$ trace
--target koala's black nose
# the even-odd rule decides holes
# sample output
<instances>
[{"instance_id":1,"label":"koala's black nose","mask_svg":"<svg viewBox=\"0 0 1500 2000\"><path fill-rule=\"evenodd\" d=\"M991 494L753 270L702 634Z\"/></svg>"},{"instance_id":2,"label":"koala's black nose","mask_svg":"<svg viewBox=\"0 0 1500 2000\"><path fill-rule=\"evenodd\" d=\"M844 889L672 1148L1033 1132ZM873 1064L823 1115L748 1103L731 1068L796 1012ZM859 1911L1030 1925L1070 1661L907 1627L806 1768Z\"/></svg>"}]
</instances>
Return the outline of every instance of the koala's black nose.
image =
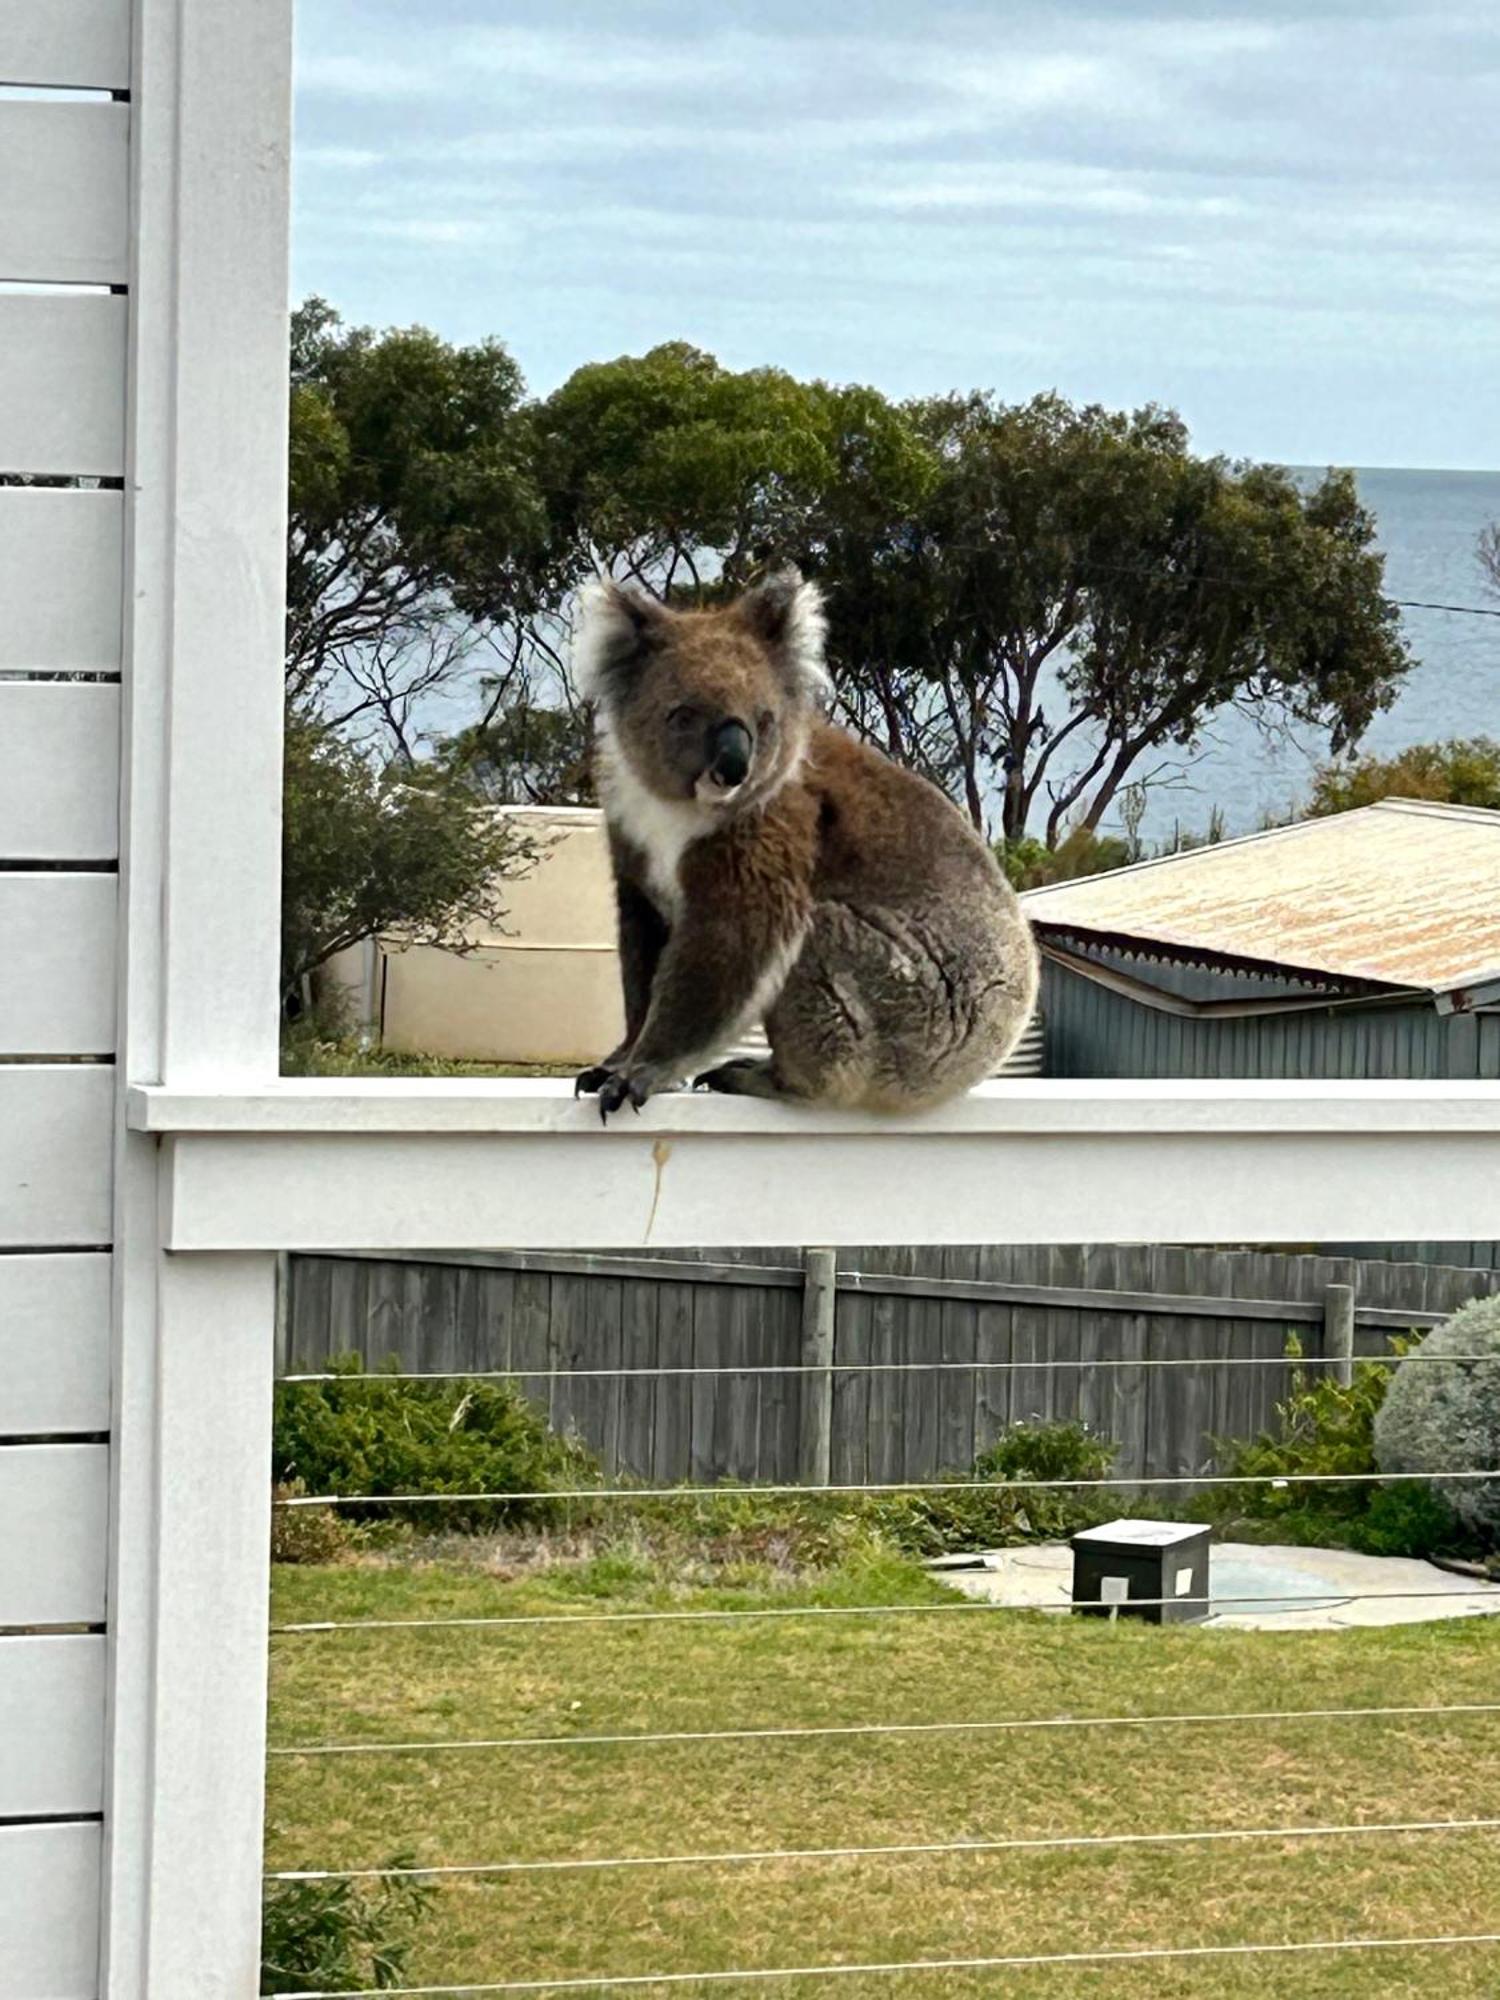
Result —
<instances>
[{"instance_id":1,"label":"koala's black nose","mask_svg":"<svg viewBox=\"0 0 1500 2000\"><path fill-rule=\"evenodd\" d=\"M753 746L750 731L738 721L728 721L715 728L710 737L711 772L715 779L727 788L741 785L749 774Z\"/></svg>"}]
</instances>

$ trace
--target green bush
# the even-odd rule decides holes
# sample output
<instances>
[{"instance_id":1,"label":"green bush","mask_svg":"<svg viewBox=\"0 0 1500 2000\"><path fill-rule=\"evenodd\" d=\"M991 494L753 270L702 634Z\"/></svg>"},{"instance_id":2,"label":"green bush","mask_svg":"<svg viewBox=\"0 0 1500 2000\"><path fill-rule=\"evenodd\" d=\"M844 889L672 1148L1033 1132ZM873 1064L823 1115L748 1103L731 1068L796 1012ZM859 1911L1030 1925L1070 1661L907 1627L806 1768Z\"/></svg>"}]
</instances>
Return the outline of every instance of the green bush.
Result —
<instances>
[{"instance_id":1,"label":"green bush","mask_svg":"<svg viewBox=\"0 0 1500 2000\"><path fill-rule=\"evenodd\" d=\"M1013 1424L976 1460L968 1473L945 1475L963 1482L962 1488L878 1497L873 1506L874 1518L884 1535L907 1554L930 1556L1062 1538L1108 1517L1111 1496L1073 1487L1053 1489L1028 1485L1028 1481L1080 1480L1090 1482L1107 1478L1115 1461L1116 1447L1078 1422Z\"/></svg>"},{"instance_id":2,"label":"green bush","mask_svg":"<svg viewBox=\"0 0 1500 2000\"><path fill-rule=\"evenodd\" d=\"M272 1479L314 1494L497 1494L534 1492L594 1483L598 1468L580 1444L557 1437L512 1383L480 1380L423 1381L364 1371L356 1359L330 1364L333 1380L313 1383L282 1383L276 1393ZM398 1519L423 1528L473 1532L552 1517L548 1503L482 1501L401 1508ZM399 1510L354 1505L341 1511L346 1519L388 1520Z\"/></svg>"},{"instance_id":3,"label":"green bush","mask_svg":"<svg viewBox=\"0 0 1500 2000\"><path fill-rule=\"evenodd\" d=\"M286 1484L274 1483L271 1540L272 1563L324 1564L334 1562L347 1553L358 1531L337 1508L289 1507L283 1503L301 1497L306 1489L301 1481Z\"/></svg>"},{"instance_id":4,"label":"green bush","mask_svg":"<svg viewBox=\"0 0 1500 2000\"><path fill-rule=\"evenodd\" d=\"M279 1883L271 1885L264 1907L260 1993L269 1996L312 1990L346 1991L389 1990L405 1984L414 1931L436 1893L429 1882L404 1878L369 1881ZM411 1866L411 1856L394 1856L389 1867Z\"/></svg>"},{"instance_id":5,"label":"green bush","mask_svg":"<svg viewBox=\"0 0 1500 2000\"><path fill-rule=\"evenodd\" d=\"M1465 1543L1461 1525L1443 1498L1423 1482L1310 1484L1304 1476L1370 1475L1378 1470L1375 1446L1376 1422L1391 1385L1393 1370L1384 1362L1357 1361L1350 1384L1341 1384L1331 1372L1295 1368L1288 1398L1278 1406L1278 1427L1249 1441L1219 1441L1218 1448L1226 1474L1286 1483L1210 1489L1205 1502L1222 1522L1266 1524L1282 1539L1295 1544L1339 1546L1367 1554L1421 1557L1456 1551ZM1412 1342L1400 1336L1391 1341L1392 1352L1404 1355ZM1291 1359L1301 1358L1295 1338L1287 1345Z\"/></svg>"},{"instance_id":6,"label":"green bush","mask_svg":"<svg viewBox=\"0 0 1500 2000\"><path fill-rule=\"evenodd\" d=\"M1425 1338L1397 1369L1374 1425L1374 1452L1381 1471L1432 1475L1500 1467L1500 1296L1471 1301ZM1436 1478L1434 1491L1487 1550L1500 1546L1500 1481L1455 1481ZM1485 1356L1477 1361L1441 1361L1444 1356Z\"/></svg>"},{"instance_id":7,"label":"green bush","mask_svg":"<svg viewBox=\"0 0 1500 2000\"><path fill-rule=\"evenodd\" d=\"M690 1509L676 1497L642 1502L610 1519L621 1530L631 1523L653 1547L689 1542L737 1561L798 1569L836 1568L880 1548L911 1559L1058 1538L1108 1517L1110 1493L1030 1488L1026 1480L1099 1480L1109 1475L1116 1448L1078 1422L1014 1424L967 1469L944 1471L939 1478L956 1483L954 1489L845 1495L809 1488L794 1494L706 1488L694 1494Z\"/></svg>"}]
</instances>

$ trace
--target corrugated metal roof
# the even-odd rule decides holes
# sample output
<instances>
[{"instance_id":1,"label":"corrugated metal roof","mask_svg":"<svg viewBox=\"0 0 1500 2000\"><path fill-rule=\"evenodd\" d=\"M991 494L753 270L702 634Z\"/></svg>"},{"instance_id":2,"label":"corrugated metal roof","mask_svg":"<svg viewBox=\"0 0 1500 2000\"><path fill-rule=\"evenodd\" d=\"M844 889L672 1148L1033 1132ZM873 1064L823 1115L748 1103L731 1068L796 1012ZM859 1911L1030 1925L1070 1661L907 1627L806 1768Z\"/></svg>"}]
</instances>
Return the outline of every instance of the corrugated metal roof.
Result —
<instances>
[{"instance_id":1,"label":"corrugated metal roof","mask_svg":"<svg viewBox=\"0 0 1500 2000\"><path fill-rule=\"evenodd\" d=\"M1395 800L1029 892L1022 902L1041 934L1106 939L1149 953L1154 946L1211 963L1215 958L1444 993L1500 979L1500 811Z\"/></svg>"}]
</instances>

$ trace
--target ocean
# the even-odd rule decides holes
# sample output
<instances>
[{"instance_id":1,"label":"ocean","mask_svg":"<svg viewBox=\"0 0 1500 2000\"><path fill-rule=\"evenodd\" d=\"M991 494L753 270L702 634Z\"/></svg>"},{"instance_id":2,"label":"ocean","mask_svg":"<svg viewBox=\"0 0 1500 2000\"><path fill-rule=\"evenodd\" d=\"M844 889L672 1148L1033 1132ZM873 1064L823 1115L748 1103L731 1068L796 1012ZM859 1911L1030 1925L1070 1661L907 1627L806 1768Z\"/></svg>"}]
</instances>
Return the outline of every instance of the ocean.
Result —
<instances>
[{"instance_id":1,"label":"ocean","mask_svg":"<svg viewBox=\"0 0 1500 2000\"><path fill-rule=\"evenodd\" d=\"M1356 473L1361 495L1377 517L1386 563L1386 588L1392 597L1500 608L1500 601L1486 595L1474 548L1482 528L1500 519L1500 472L1374 469ZM1182 761L1167 780L1150 788L1140 838L1148 849L1170 841L1175 827L1201 833L1217 805L1230 835L1254 831L1269 817L1285 819L1307 798L1313 769L1327 757L1327 741L1309 731L1266 733L1245 717L1235 716L1217 722L1197 757ZM1500 619L1410 608L1402 616L1414 663L1394 707L1375 721L1358 748L1385 755L1420 742L1485 733L1500 736Z\"/></svg>"}]
</instances>

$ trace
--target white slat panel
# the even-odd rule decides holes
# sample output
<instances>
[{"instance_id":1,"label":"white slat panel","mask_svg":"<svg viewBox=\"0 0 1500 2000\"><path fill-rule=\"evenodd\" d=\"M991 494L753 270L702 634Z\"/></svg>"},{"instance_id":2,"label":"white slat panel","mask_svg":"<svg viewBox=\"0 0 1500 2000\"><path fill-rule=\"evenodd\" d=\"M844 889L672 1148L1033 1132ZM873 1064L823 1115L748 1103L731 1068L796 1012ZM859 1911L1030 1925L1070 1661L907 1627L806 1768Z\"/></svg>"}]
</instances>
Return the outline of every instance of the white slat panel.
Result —
<instances>
[{"instance_id":1,"label":"white slat panel","mask_svg":"<svg viewBox=\"0 0 1500 2000\"><path fill-rule=\"evenodd\" d=\"M115 1042L115 956L118 879L114 874L0 873L0 947L5 971L0 979L0 1056L111 1055Z\"/></svg>"},{"instance_id":2,"label":"white slat panel","mask_svg":"<svg viewBox=\"0 0 1500 2000\"><path fill-rule=\"evenodd\" d=\"M128 87L130 76L130 0L6 0L0 15L0 84L111 89Z\"/></svg>"},{"instance_id":3,"label":"white slat panel","mask_svg":"<svg viewBox=\"0 0 1500 2000\"><path fill-rule=\"evenodd\" d=\"M0 1437L102 1432L110 1428L110 1256L104 1253L0 1256Z\"/></svg>"},{"instance_id":4,"label":"white slat panel","mask_svg":"<svg viewBox=\"0 0 1500 2000\"><path fill-rule=\"evenodd\" d=\"M0 187L6 191L0 207L0 280L121 284L127 276L128 162L129 108L125 104L0 99Z\"/></svg>"},{"instance_id":5,"label":"white slat panel","mask_svg":"<svg viewBox=\"0 0 1500 2000\"><path fill-rule=\"evenodd\" d=\"M36 861L103 861L115 858L118 850L118 782L119 690L118 685L0 681L0 863Z\"/></svg>"},{"instance_id":6,"label":"white slat panel","mask_svg":"<svg viewBox=\"0 0 1500 2000\"><path fill-rule=\"evenodd\" d=\"M99 1624L105 1617L108 1451L107 1445L0 1445L0 1519L6 1531L0 1537L0 1626Z\"/></svg>"},{"instance_id":7,"label":"white slat panel","mask_svg":"<svg viewBox=\"0 0 1500 2000\"><path fill-rule=\"evenodd\" d=\"M0 490L0 671L116 672L121 665L121 610L124 512L121 492L14 488Z\"/></svg>"},{"instance_id":8,"label":"white slat panel","mask_svg":"<svg viewBox=\"0 0 1500 2000\"><path fill-rule=\"evenodd\" d=\"M118 476L123 472L127 302L124 296L86 293L0 295L0 467L0 472L82 476Z\"/></svg>"},{"instance_id":9,"label":"white slat panel","mask_svg":"<svg viewBox=\"0 0 1500 2000\"><path fill-rule=\"evenodd\" d=\"M0 1066L0 1245L23 1249L105 1245L111 1240L112 1142L114 1071L110 1065Z\"/></svg>"},{"instance_id":10,"label":"white slat panel","mask_svg":"<svg viewBox=\"0 0 1500 2000\"><path fill-rule=\"evenodd\" d=\"M105 1699L105 1640L98 1634L0 1638L0 1820L97 1812L102 1809Z\"/></svg>"},{"instance_id":11,"label":"white slat panel","mask_svg":"<svg viewBox=\"0 0 1500 2000\"><path fill-rule=\"evenodd\" d=\"M102 1868L102 1830L97 1824L0 1828L0 1967L8 2000L94 2000L97 1990Z\"/></svg>"}]
</instances>

